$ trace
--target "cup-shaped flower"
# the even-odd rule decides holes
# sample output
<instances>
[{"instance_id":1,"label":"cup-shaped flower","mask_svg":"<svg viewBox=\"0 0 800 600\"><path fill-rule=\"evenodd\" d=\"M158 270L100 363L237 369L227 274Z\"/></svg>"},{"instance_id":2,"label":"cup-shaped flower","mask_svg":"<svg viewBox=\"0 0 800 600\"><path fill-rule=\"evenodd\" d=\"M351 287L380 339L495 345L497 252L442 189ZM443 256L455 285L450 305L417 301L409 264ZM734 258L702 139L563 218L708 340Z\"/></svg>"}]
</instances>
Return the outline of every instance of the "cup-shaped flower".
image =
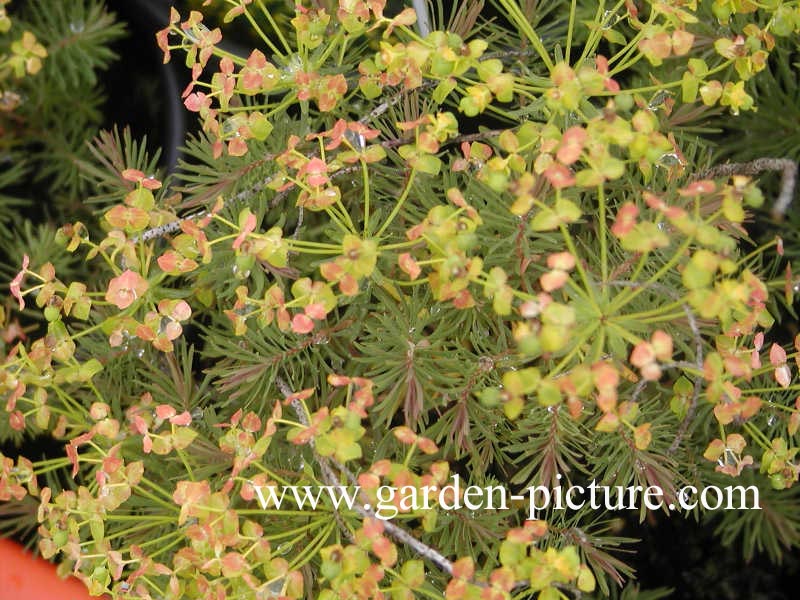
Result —
<instances>
[{"instance_id":1,"label":"cup-shaped flower","mask_svg":"<svg viewBox=\"0 0 800 600\"><path fill-rule=\"evenodd\" d=\"M139 274L131 270L127 270L120 275L112 279L109 283L105 297L105 300L115 305L121 310L128 308L137 299L147 292L149 286L148 282Z\"/></svg>"}]
</instances>

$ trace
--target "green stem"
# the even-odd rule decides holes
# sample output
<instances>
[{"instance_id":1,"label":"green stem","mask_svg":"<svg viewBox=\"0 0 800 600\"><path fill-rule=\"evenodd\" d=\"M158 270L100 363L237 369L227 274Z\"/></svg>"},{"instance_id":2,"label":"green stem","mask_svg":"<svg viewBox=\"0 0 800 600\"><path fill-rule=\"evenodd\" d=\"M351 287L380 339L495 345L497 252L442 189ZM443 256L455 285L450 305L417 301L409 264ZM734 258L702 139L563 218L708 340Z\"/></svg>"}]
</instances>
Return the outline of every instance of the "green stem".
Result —
<instances>
[{"instance_id":1,"label":"green stem","mask_svg":"<svg viewBox=\"0 0 800 600\"><path fill-rule=\"evenodd\" d=\"M375 237L380 237L386 229L392 223L394 219L400 211L410 192L411 188L416 176L416 170L415 168L410 171L409 178L403 191L394 208L383 224L379 229L375 235Z\"/></svg>"},{"instance_id":2,"label":"green stem","mask_svg":"<svg viewBox=\"0 0 800 600\"><path fill-rule=\"evenodd\" d=\"M599 321L593 321L590 325L579 334L579 338L575 341L572 348L566 356L560 361L556 367L549 372L549 377L554 377L560 373L572 360L581 350L583 345L599 326Z\"/></svg>"},{"instance_id":3,"label":"green stem","mask_svg":"<svg viewBox=\"0 0 800 600\"><path fill-rule=\"evenodd\" d=\"M266 515L275 516L288 516L309 517L309 510L266 509L237 509L236 512L239 515L243 515L262 516ZM328 512L324 506L318 506L315 510L315 512Z\"/></svg>"},{"instance_id":4,"label":"green stem","mask_svg":"<svg viewBox=\"0 0 800 600\"><path fill-rule=\"evenodd\" d=\"M538 53L548 70L552 70L554 64L538 35L535 31L528 18L522 11L517 2L513 0L498 0L498 2L504 9L508 18L530 42L534 49Z\"/></svg>"},{"instance_id":5,"label":"green stem","mask_svg":"<svg viewBox=\"0 0 800 600\"><path fill-rule=\"evenodd\" d=\"M327 525L305 548L294 560L290 566L290 570L295 570L301 567L314 557L324 544L326 540L330 535L332 531L336 526L336 520L331 520Z\"/></svg>"},{"instance_id":6,"label":"green stem","mask_svg":"<svg viewBox=\"0 0 800 600\"><path fill-rule=\"evenodd\" d=\"M134 488L138 493L147 498L158 504L166 509L171 512L180 513L179 509L177 505L171 502L166 502L161 498L150 492L139 485L134 486Z\"/></svg>"},{"instance_id":7,"label":"green stem","mask_svg":"<svg viewBox=\"0 0 800 600\"><path fill-rule=\"evenodd\" d=\"M642 340L626 329L617 325L617 324L612 321L607 321L608 326L613 329L623 338L633 345L639 344Z\"/></svg>"},{"instance_id":8,"label":"green stem","mask_svg":"<svg viewBox=\"0 0 800 600\"><path fill-rule=\"evenodd\" d=\"M264 538L273 541L303 533L309 530L317 529L318 528L329 523L328 516L323 520L315 520L300 527L298 527L288 531L284 531L271 535L264 535Z\"/></svg>"},{"instance_id":9,"label":"green stem","mask_svg":"<svg viewBox=\"0 0 800 600\"><path fill-rule=\"evenodd\" d=\"M772 445L770 440L756 427L752 423L746 422L743 424L745 429L749 434L762 448L766 450L771 449Z\"/></svg>"},{"instance_id":10,"label":"green stem","mask_svg":"<svg viewBox=\"0 0 800 600\"><path fill-rule=\"evenodd\" d=\"M632 88L624 91L627 93L632 94L654 91L659 91L678 87L682 85L683 81L681 78L677 80L656 85L645 86L637 88ZM707 78L729 67L734 62L730 59L725 61L718 66L708 72L705 76ZM597 96L613 96L618 94L620 92L604 91L600 91L594 95ZM610 71L609 76L612 76L614 73Z\"/></svg>"},{"instance_id":11,"label":"green stem","mask_svg":"<svg viewBox=\"0 0 800 600\"><path fill-rule=\"evenodd\" d=\"M777 237L769 242L755 249L749 253L739 260L736 264L737 268L741 268L746 262L755 257L764 253L768 249L772 247L777 245L778 242ZM783 285L784 281L780 281L781 285Z\"/></svg>"},{"instance_id":12,"label":"green stem","mask_svg":"<svg viewBox=\"0 0 800 600\"><path fill-rule=\"evenodd\" d=\"M338 45L339 41L342 39L344 34L342 29L340 27L336 32L334 38L326 43L324 50L321 56L314 61L317 63L317 68L321 67L327 59L333 52L334 48Z\"/></svg>"},{"instance_id":13,"label":"green stem","mask_svg":"<svg viewBox=\"0 0 800 600\"><path fill-rule=\"evenodd\" d=\"M646 27L642 27L632 39L628 41L626 45L609 58L609 66L612 65L618 61L623 61L629 57L631 53L636 51L638 44L644 33ZM609 72L609 76L612 76L618 72L624 70L624 64L621 68L620 64ZM651 11L649 18L645 25L651 25L656 15L656 11Z\"/></svg>"},{"instance_id":14,"label":"green stem","mask_svg":"<svg viewBox=\"0 0 800 600\"><path fill-rule=\"evenodd\" d=\"M773 393L800 390L800 384L795 384L786 387L786 388L781 387L779 388L775 387L771 387L748 389L746 390L748 394Z\"/></svg>"},{"instance_id":15,"label":"green stem","mask_svg":"<svg viewBox=\"0 0 800 600\"><path fill-rule=\"evenodd\" d=\"M598 314L603 314L602 313L591 291L592 288L587 274L583 266L573 240L565 224L560 223L559 228L569 251L575 258L576 266L586 291L588 300ZM560 196L557 192L557 197Z\"/></svg>"},{"instance_id":16,"label":"green stem","mask_svg":"<svg viewBox=\"0 0 800 600\"><path fill-rule=\"evenodd\" d=\"M600 360L603 355L603 350L604 350L606 334L605 327L601 327L599 331L599 336L596 342L596 350L595 354L591 357L592 364L596 363Z\"/></svg>"},{"instance_id":17,"label":"green stem","mask_svg":"<svg viewBox=\"0 0 800 600\"><path fill-rule=\"evenodd\" d=\"M150 554L149 557L152 559L166 552L175 546L185 541L185 536L183 531L177 531L173 534L169 534L169 537L175 537L173 541L166 545L160 547ZM163 542L163 541L167 536L162 538L159 540ZM144 542L146 543L141 545L143 546L151 542Z\"/></svg>"},{"instance_id":18,"label":"green stem","mask_svg":"<svg viewBox=\"0 0 800 600\"><path fill-rule=\"evenodd\" d=\"M254 30L262 40L270 49L275 54L283 58L283 55L261 28L248 9L245 9L244 13L247 19Z\"/></svg>"},{"instance_id":19,"label":"green stem","mask_svg":"<svg viewBox=\"0 0 800 600\"><path fill-rule=\"evenodd\" d=\"M360 162L362 169L362 178L364 190L364 225L363 230L365 238L369 238L370 202L370 191L368 167L366 161L361 157Z\"/></svg>"},{"instance_id":20,"label":"green stem","mask_svg":"<svg viewBox=\"0 0 800 600\"><path fill-rule=\"evenodd\" d=\"M599 227L601 271L601 284L602 296L604 300L608 300L609 291L608 288L608 231L606 219L606 201L604 191L604 184L598 185L599 221Z\"/></svg>"},{"instance_id":21,"label":"green stem","mask_svg":"<svg viewBox=\"0 0 800 600\"><path fill-rule=\"evenodd\" d=\"M590 54L594 52L602 36L600 26L595 29L590 31L583 50L579 59L576 64L582 64ZM601 0L598 4L592 23L602 24L605 11L605 0ZM620 0L618 6L624 3L624 0Z\"/></svg>"},{"instance_id":22,"label":"green stem","mask_svg":"<svg viewBox=\"0 0 800 600\"><path fill-rule=\"evenodd\" d=\"M392 244L382 245L378 247L378 252L413 248L413 247L421 245L420 244L419 240L411 240L409 241L396 243Z\"/></svg>"},{"instance_id":23,"label":"green stem","mask_svg":"<svg viewBox=\"0 0 800 600\"><path fill-rule=\"evenodd\" d=\"M683 300L678 300L672 303L650 310L620 315L618 317L628 320L636 320L643 319L660 315L667 311L670 311L676 308L683 306L684 302Z\"/></svg>"},{"instance_id":24,"label":"green stem","mask_svg":"<svg viewBox=\"0 0 800 600\"><path fill-rule=\"evenodd\" d=\"M624 289L611 304L610 314L619 310L629 303L636 297L643 292L648 289L650 285L659 281L666 273L672 269L683 256L685 251L689 248L695 238L690 235L680 246L670 260L666 263L653 275L645 282L639 286L631 288L626 288L631 291L626 295Z\"/></svg>"},{"instance_id":25,"label":"green stem","mask_svg":"<svg viewBox=\"0 0 800 600\"><path fill-rule=\"evenodd\" d=\"M282 29L277 24L270 13L264 5L262 0L256 0L256 3L269 22L274 32L285 49L287 54L291 54L293 52L292 48L282 34Z\"/></svg>"},{"instance_id":26,"label":"green stem","mask_svg":"<svg viewBox=\"0 0 800 600\"><path fill-rule=\"evenodd\" d=\"M571 0L568 24L565 53L565 61L569 66L570 62L571 49L573 34L576 12L576 0Z\"/></svg>"}]
</instances>

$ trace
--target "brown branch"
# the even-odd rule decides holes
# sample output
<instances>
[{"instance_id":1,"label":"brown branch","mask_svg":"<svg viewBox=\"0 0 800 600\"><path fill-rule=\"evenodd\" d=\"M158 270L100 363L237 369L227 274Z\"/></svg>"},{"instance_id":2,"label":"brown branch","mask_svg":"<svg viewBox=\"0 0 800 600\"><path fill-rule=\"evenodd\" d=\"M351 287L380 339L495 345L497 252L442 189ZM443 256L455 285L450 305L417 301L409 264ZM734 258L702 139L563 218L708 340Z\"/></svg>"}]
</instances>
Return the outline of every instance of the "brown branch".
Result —
<instances>
[{"instance_id":1,"label":"brown branch","mask_svg":"<svg viewBox=\"0 0 800 600\"><path fill-rule=\"evenodd\" d=\"M741 163L728 163L714 166L695 175L693 180L705 179L738 175L754 176L766 171L782 171L781 187L779 195L772 208L773 217L780 220L786 213L793 198L797 180L798 167L796 162L790 159L782 158L760 158L749 162Z\"/></svg>"},{"instance_id":2,"label":"brown branch","mask_svg":"<svg viewBox=\"0 0 800 600\"><path fill-rule=\"evenodd\" d=\"M400 527L388 521L383 520L384 530L397 541L407 546L420 556L427 559L441 570L452 577L453 571L453 563L436 550L422 542ZM315 460L319 465L322 472L322 478L328 486L336 486L340 485L340 479L334 471L331 464L335 465L340 472L352 485L357 486L357 480L351 471L334 459L323 457L317 453L312 439L311 445ZM299 400L292 400L291 405L297 416L299 422L306 428L310 425L305 409ZM365 507L369 500L363 495L358 499L365 501L364 505L356 504L352 507L360 516L378 519L374 510ZM294 394L283 378L277 377L276 384L282 395L287 398ZM334 510L338 523L343 527L340 514ZM351 541L353 541L352 533L345 528L346 534Z\"/></svg>"}]
</instances>

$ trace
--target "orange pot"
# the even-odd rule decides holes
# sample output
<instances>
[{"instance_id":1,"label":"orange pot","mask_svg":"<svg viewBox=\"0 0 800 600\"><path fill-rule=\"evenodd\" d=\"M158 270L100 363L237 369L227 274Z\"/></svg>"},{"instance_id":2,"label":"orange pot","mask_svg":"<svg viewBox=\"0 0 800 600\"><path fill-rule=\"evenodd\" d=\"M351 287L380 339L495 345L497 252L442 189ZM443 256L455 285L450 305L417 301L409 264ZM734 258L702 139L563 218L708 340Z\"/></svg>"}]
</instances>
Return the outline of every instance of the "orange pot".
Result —
<instances>
[{"instance_id":1,"label":"orange pot","mask_svg":"<svg viewBox=\"0 0 800 600\"><path fill-rule=\"evenodd\" d=\"M10 540L0 538L0 600L90 600L91 597L82 582L74 578L63 579L59 577L53 564L24 550L22 546Z\"/></svg>"}]
</instances>

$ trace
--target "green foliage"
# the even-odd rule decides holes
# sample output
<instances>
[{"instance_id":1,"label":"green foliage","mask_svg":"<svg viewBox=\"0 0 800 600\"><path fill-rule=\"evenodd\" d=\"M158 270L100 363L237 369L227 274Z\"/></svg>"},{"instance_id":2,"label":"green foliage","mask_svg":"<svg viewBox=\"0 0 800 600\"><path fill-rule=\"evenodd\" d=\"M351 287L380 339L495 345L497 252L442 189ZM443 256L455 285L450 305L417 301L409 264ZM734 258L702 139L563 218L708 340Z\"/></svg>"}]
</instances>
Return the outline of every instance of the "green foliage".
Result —
<instances>
[{"instance_id":1,"label":"green foliage","mask_svg":"<svg viewBox=\"0 0 800 600\"><path fill-rule=\"evenodd\" d=\"M381 0L295 7L289 35L261 0L215 2L223 21L245 24L260 45L243 57L221 48L222 32L197 11L183 17L175 10L156 40L167 60L180 54L193 74L184 105L198 115L204 131L190 140L180 172L163 180L142 144L116 132L100 134L81 163L93 190L97 223L67 223L57 232L58 252L33 238L9 290L18 307L38 315L27 336L4 314L5 358L0 379L5 402L4 439L47 433L66 444L66 456L33 463L1 457L0 499L37 498L40 550L85 581L91 592L115 597L466 598L663 597L624 583L635 577L622 552L635 542L614 530L614 512L589 506L537 510L516 498L501 510L396 506L396 519L384 520L376 510L384 484L420 498L460 476L466 485L506 487L514 495L536 486L551 494L568 485L659 487L667 504L678 504L682 487L751 483L761 490L770 512L728 511L719 520L721 540L778 557L798 545L796 495L799 412L796 378L800 340L782 339L773 327L779 308L770 298L787 286L778 241L752 242L746 218L766 201L754 181L743 175L701 178L712 113L744 115L755 108L754 83L767 76L776 34L796 43L800 18L795 4L737 2L665 3L495 2L500 20L481 20L479 1L434 11L435 32L420 36L412 9L391 13ZM358 485L357 506L258 506L263 490L284 485ZM97 50L91 60L64 55L64 61L94 69L110 57ZM87 260L89 275L75 279L65 256ZM53 479L40 490L38 474L71 474L74 486ZM85 48L110 41L90 27ZM639 501L636 514L641 522L657 510ZM67 66L56 87L75 79Z\"/></svg>"},{"instance_id":2,"label":"green foliage","mask_svg":"<svg viewBox=\"0 0 800 600\"><path fill-rule=\"evenodd\" d=\"M3 164L9 168L0 181L0 190L12 197L29 197L32 181L41 185L36 188L56 199L56 210L71 210L88 190L73 165L88 155L85 143L99 125L102 96L98 89L98 72L106 69L115 56L109 45L123 34L122 27L99 1L62 2L57 0L33 0L23 3L14 11L11 27L0 39L0 92L2 99L0 125L3 135L0 150L3 154ZM0 200L0 221L8 222L11 216L3 206L11 200Z\"/></svg>"}]
</instances>

